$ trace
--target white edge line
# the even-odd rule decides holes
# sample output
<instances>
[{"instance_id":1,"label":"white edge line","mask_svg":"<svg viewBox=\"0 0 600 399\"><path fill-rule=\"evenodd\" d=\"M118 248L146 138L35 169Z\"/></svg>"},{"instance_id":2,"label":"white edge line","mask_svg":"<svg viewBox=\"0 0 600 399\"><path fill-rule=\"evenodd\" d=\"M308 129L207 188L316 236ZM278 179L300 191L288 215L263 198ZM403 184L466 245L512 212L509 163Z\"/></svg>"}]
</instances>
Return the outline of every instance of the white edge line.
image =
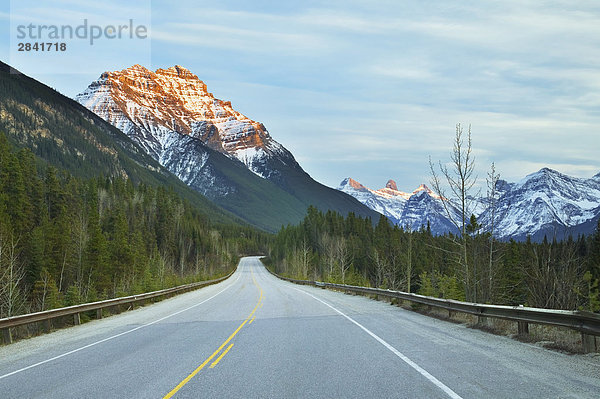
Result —
<instances>
[{"instance_id":1,"label":"white edge line","mask_svg":"<svg viewBox=\"0 0 600 399\"><path fill-rule=\"evenodd\" d=\"M376 340L419 373L443 391L450 397L454 399L461 399L463 398L413 361L384 340L358 322L331 305L315 296L305 291L292 286L292 288L309 296L327 306L356 325Z\"/></svg>"},{"instance_id":2,"label":"white edge line","mask_svg":"<svg viewBox=\"0 0 600 399\"><path fill-rule=\"evenodd\" d=\"M203 301L151 322L120 333L103 339L84 346L59 355L22 368L0 376L0 380L10 376L27 370L61 358L88 348L133 332L142 328L152 325L198 306L210 300L219 295L232 286L239 280L241 274L238 274L237 279L231 284L217 293Z\"/></svg>"}]
</instances>

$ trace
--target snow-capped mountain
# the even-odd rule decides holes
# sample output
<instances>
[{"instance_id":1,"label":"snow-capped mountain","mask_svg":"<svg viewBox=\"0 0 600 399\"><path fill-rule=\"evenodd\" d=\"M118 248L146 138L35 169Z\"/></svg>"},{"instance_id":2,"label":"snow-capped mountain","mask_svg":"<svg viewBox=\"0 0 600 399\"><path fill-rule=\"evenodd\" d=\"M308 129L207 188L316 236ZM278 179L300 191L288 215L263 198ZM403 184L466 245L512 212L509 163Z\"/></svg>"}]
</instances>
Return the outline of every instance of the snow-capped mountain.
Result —
<instances>
[{"instance_id":1,"label":"snow-capped mountain","mask_svg":"<svg viewBox=\"0 0 600 399\"><path fill-rule=\"evenodd\" d=\"M504 193L499 199L496 212L498 216L497 228L499 237L508 238L523 239L530 235L536 240L543 239L544 234L549 238L556 236L560 238L565 236L592 232L596 225L595 221L600 214L600 174L589 179L585 179L568 176L548 168L544 168L527 176L517 183L505 183ZM483 212L482 219L488 218L489 212Z\"/></svg>"},{"instance_id":2,"label":"snow-capped mountain","mask_svg":"<svg viewBox=\"0 0 600 399\"><path fill-rule=\"evenodd\" d=\"M384 215L394 223L412 230L417 230L429 224L434 234L442 234L455 229L446 214L439 196L423 184L410 193L399 191L394 180L389 180L384 188L375 190L366 187L351 178L346 178L340 184L338 189L351 195L372 209Z\"/></svg>"},{"instance_id":3,"label":"snow-capped mountain","mask_svg":"<svg viewBox=\"0 0 600 399\"><path fill-rule=\"evenodd\" d=\"M263 124L247 117L233 109L231 102L218 99L208 91L206 84L184 67L178 66L151 71L138 64L120 71L105 72L75 98L78 102L122 131L156 160L188 185L239 216L256 224L270 218L268 229L275 230L283 224L299 222L309 205L314 205L323 210L331 209L344 214L352 212L362 216L377 217L376 213L353 198L314 181L300 166L289 151L273 139Z\"/></svg>"},{"instance_id":4,"label":"snow-capped mountain","mask_svg":"<svg viewBox=\"0 0 600 399\"><path fill-rule=\"evenodd\" d=\"M213 149L241 161L252 171L262 177L268 178L277 171L266 167L269 158L277 158L286 162L296 163L292 154L272 138L262 123L254 121L233 109L230 102L217 99L207 89L206 84L184 67L176 66L152 72L139 64L123 70L104 73L83 92L76 96L77 101L134 139L153 157L166 165L171 165L174 172L184 180L190 180L189 162L181 162L178 156L176 161L171 158L178 147L185 147L190 139L196 139ZM202 156L197 161L201 166L207 160Z\"/></svg>"},{"instance_id":5,"label":"snow-capped mountain","mask_svg":"<svg viewBox=\"0 0 600 399\"><path fill-rule=\"evenodd\" d=\"M529 175L517 183L498 182L498 196L495 209L495 236L500 239L508 239L523 240L530 236L535 240L541 240L544 236L561 238L582 233L587 234L593 232L600 217L600 173L589 179L571 177L544 167L539 171ZM398 190L394 181L390 180L383 189L371 190L352 179L348 178L343 180L338 189L350 194L366 205L385 215L396 224L417 229L430 222L432 232L439 234L455 229L442 206L440 197L423 185L411 193L405 193ZM476 206L475 213L481 224L490 226L491 210L485 198L477 198L473 201ZM454 217L458 220L458 213L453 211Z\"/></svg>"}]
</instances>

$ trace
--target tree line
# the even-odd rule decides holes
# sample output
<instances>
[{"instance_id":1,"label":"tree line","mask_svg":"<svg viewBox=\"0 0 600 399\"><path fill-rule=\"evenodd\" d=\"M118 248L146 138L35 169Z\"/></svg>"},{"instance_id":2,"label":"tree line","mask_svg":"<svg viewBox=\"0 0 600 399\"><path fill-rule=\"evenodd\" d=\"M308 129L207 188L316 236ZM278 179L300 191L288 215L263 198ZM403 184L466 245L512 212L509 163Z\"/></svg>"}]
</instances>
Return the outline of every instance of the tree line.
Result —
<instances>
[{"instance_id":1,"label":"tree line","mask_svg":"<svg viewBox=\"0 0 600 399\"><path fill-rule=\"evenodd\" d=\"M351 213L346 217L331 211L324 213L311 206L305 218L299 225L283 227L275 238L266 263L278 273L291 277L391 289L444 298L486 303L529 306L542 308L600 310L600 298L598 284L600 277L600 222L595 234L559 241L546 239L539 243L533 242L497 241L489 234L478 229L476 218L471 218L466 225L464 241L451 233L441 236L433 236L428 225L415 232L392 224L383 215L375 225L370 219L358 217ZM464 258L465 249L468 256L469 276L465 275ZM490 262L490 250L494 254Z\"/></svg>"},{"instance_id":2,"label":"tree line","mask_svg":"<svg viewBox=\"0 0 600 399\"><path fill-rule=\"evenodd\" d=\"M263 252L270 237L252 228L235 225L216 225L208 220L207 216L169 189L141 184L135 185L125 177L81 179L39 161L29 149L13 149L4 135L0 134L0 318L18 314L150 291L223 275L234 269L241 254Z\"/></svg>"}]
</instances>

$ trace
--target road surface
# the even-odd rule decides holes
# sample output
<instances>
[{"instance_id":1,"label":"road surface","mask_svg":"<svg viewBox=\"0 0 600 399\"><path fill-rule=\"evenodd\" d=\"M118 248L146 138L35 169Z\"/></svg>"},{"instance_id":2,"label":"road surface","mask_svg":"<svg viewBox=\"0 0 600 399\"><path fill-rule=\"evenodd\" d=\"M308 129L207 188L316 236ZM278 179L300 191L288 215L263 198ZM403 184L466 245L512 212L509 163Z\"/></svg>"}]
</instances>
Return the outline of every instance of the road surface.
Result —
<instances>
[{"instance_id":1,"label":"road surface","mask_svg":"<svg viewBox=\"0 0 600 399\"><path fill-rule=\"evenodd\" d=\"M256 257L243 259L234 274L224 282L129 312L0 347L0 398L7 398L339 398L600 398L600 358L596 355L566 355L411 312L386 303L281 281L268 273Z\"/></svg>"}]
</instances>

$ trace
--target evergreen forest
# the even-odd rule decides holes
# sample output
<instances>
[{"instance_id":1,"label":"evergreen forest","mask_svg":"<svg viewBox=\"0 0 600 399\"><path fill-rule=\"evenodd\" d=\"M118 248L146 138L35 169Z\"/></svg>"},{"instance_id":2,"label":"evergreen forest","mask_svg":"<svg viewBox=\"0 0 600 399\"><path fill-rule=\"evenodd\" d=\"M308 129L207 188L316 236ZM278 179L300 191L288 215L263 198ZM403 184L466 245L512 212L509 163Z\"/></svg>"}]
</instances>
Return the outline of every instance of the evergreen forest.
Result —
<instances>
[{"instance_id":1,"label":"evergreen forest","mask_svg":"<svg viewBox=\"0 0 600 399\"><path fill-rule=\"evenodd\" d=\"M139 183L120 177L103 177L81 178L43 162L28 149L19 149L11 145L6 137L0 133L0 318L76 304L151 291L225 275L234 269L241 255L264 252L269 239L268 235L249 227L213 222L207 215L171 189Z\"/></svg>"},{"instance_id":2,"label":"evergreen forest","mask_svg":"<svg viewBox=\"0 0 600 399\"><path fill-rule=\"evenodd\" d=\"M469 222L464 238L453 234L433 236L428 225L415 232L391 225L383 215L377 223L349 214L346 218L334 212L322 213L312 206L300 225L284 227L275 238L269 258L264 262L277 273L294 278L391 289L437 297L483 303L515 305L557 309L600 311L598 283L600 278L600 225L593 236L581 236L560 241L546 238L538 243L528 240L524 242L499 242L481 228L473 216ZM463 239L467 250L465 259L463 249Z\"/></svg>"}]
</instances>

